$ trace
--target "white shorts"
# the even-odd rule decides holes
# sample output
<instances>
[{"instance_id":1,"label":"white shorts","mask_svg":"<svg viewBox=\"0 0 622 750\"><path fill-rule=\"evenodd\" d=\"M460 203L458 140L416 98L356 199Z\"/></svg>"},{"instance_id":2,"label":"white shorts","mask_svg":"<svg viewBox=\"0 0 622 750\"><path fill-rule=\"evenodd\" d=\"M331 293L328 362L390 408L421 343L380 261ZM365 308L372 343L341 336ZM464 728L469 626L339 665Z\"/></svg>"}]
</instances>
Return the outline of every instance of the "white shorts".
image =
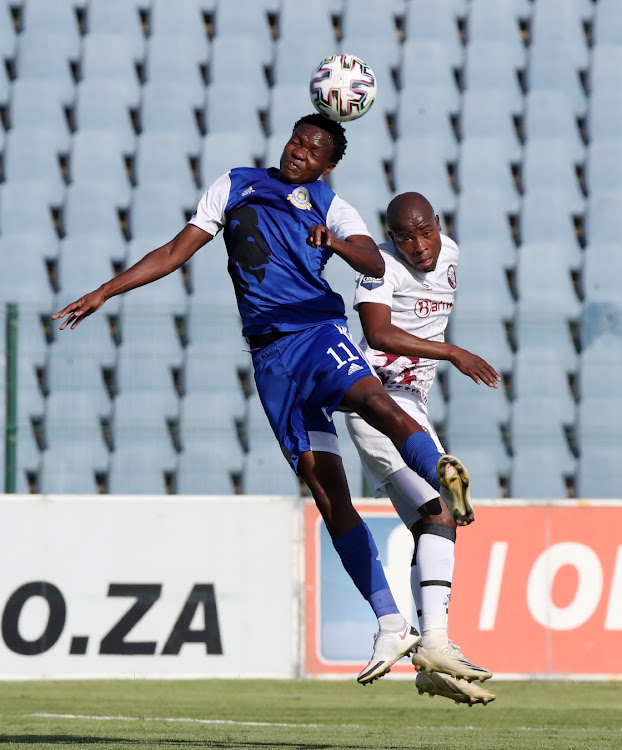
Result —
<instances>
[{"instance_id":1,"label":"white shorts","mask_svg":"<svg viewBox=\"0 0 622 750\"><path fill-rule=\"evenodd\" d=\"M389 438L372 427L355 413L347 413L346 424L350 435L358 450L367 482L376 497L391 497L397 511L404 521L406 517L412 517L414 512L422 505L439 496L439 492L413 471L409 470L412 475L408 479L409 492L407 499L402 492L395 492L391 484L391 475L407 467L399 452ZM427 431L441 453L445 451L430 421L425 407L415 393L410 391L389 391L388 393L395 402ZM397 506L406 503L409 507L405 509Z\"/></svg>"}]
</instances>

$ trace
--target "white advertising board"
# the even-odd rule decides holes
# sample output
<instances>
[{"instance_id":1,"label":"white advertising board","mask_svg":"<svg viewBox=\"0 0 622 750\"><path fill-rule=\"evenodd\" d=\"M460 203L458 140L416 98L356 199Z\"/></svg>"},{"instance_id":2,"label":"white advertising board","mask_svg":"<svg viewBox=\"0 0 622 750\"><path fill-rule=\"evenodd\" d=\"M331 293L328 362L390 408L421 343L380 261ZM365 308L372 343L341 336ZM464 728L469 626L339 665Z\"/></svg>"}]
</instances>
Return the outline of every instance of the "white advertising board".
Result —
<instances>
[{"instance_id":1,"label":"white advertising board","mask_svg":"<svg viewBox=\"0 0 622 750\"><path fill-rule=\"evenodd\" d=\"M300 535L300 506L295 498L238 497L0 496L0 617L0 678L79 677L176 677L296 676L299 661Z\"/></svg>"}]
</instances>

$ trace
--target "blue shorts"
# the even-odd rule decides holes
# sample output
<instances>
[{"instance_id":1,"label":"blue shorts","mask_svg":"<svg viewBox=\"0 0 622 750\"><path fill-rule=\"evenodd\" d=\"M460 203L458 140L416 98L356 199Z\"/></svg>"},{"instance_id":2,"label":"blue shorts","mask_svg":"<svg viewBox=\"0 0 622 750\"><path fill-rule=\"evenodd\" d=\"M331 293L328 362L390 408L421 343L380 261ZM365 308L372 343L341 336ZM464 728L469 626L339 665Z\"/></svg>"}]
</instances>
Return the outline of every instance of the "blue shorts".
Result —
<instances>
[{"instance_id":1,"label":"blue shorts","mask_svg":"<svg viewBox=\"0 0 622 750\"><path fill-rule=\"evenodd\" d=\"M285 456L296 472L300 453L311 450L321 450L339 454L336 432L332 419L332 413L339 406L350 387L363 377L376 376L358 346L350 336L347 327L330 323L317 326L284 336L268 346L253 352L254 375L259 396L271 426Z\"/></svg>"}]
</instances>

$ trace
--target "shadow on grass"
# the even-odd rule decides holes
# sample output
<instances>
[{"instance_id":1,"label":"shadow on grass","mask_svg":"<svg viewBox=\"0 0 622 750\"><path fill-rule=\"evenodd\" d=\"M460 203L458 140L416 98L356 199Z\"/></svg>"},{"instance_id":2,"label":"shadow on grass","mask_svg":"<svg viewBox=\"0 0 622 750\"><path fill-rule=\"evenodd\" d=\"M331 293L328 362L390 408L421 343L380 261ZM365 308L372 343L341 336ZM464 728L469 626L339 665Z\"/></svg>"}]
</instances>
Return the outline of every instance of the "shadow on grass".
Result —
<instances>
[{"instance_id":1,"label":"shadow on grass","mask_svg":"<svg viewBox=\"0 0 622 750\"><path fill-rule=\"evenodd\" d=\"M331 750L336 745L320 743L303 743L274 741L266 742L260 741L256 742L235 740L194 740L157 738L151 739L135 739L70 735L36 735L28 734L12 735L0 734L0 745L34 745L38 744L47 746L60 745L74 745L78 747L118 744L122 743L129 746L175 746L191 748L221 748L221 749L246 747L251 748L286 748L293 750Z\"/></svg>"}]
</instances>

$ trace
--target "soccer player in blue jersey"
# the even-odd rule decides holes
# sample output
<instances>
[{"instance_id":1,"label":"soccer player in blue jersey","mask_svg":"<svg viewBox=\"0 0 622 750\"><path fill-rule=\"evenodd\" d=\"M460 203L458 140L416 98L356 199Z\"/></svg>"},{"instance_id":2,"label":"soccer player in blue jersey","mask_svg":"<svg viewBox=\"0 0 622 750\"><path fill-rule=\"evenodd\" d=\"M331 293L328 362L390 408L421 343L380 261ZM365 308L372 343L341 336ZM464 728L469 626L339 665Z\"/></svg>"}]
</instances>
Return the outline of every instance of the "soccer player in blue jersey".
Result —
<instances>
[{"instance_id":1,"label":"soccer player in blue jersey","mask_svg":"<svg viewBox=\"0 0 622 750\"><path fill-rule=\"evenodd\" d=\"M384 274L384 261L359 214L319 179L332 171L345 152L346 140L342 126L314 113L298 120L282 153L279 168L236 168L216 180L206 191L190 221L173 240L150 252L133 266L53 315L54 319L66 318L59 328L75 327L113 296L154 281L180 268L222 228L229 258L228 264L243 325L250 346L258 395L286 459L310 489L344 566L380 622L371 660L357 679L364 685L387 673L396 661L416 649L422 636L404 620L392 597L372 535L352 505L331 414L339 407L353 410L392 440L409 466L440 491L460 524L473 520L467 471L456 458L441 454L428 434L386 394L382 384L348 333L343 301L320 275L325 263L334 253L360 273L376 278Z\"/></svg>"}]
</instances>

